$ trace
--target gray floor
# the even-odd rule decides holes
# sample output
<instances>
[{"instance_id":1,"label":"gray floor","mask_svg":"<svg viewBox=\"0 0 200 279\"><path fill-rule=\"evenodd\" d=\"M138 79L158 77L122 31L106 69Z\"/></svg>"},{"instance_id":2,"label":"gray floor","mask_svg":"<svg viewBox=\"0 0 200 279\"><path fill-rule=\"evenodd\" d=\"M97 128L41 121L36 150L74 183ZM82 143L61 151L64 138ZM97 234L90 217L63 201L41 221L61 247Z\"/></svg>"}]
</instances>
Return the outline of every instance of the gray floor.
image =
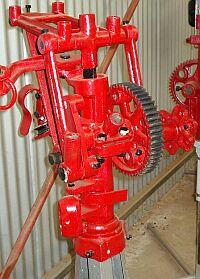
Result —
<instances>
[{"instance_id":1,"label":"gray floor","mask_svg":"<svg viewBox=\"0 0 200 279\"><path fill-rule=\"evenodd\" d=\"M127 246L125 254L126 262L126 267L129 279L172 279L185 277L186 274L169 254L146 227L149 222L153 223L155 227L167 241L177 252L191 269L194 270L195 264L196 213L196 203L193 196L194 192L195 182L196 177L193 175L186 175L160 202L156 204L154 208L142 218L138 224L134 226L130 233L132 234L133 238L127 242Z\"/></svg>"}]
</instances>

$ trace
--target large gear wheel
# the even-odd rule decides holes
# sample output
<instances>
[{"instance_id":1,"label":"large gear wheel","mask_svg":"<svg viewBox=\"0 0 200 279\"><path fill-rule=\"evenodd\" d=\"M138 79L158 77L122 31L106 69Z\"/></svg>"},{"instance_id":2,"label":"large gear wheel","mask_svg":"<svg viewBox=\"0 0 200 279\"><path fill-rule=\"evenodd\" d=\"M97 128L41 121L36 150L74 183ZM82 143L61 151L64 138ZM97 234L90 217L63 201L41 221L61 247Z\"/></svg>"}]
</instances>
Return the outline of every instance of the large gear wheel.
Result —
<instances>
[{"instance_id":1,"label":"large gear wheel","mask_svg":"<svg viewBox=\"0 0 200 279\"><path fill-rule=\"evenodd\" d=\"M170 77L169 86L169 91L175 103L183 105L185 107L187 107L187 102L182 89L186 82L198 80L198 68L196 67L198 63L198 60L194 59L195 60L189 60L182 63L178 66L176 68L172 73Z\"/></svg>"},{"instance_id":2,"label":"large gear wheel","mask_svg":"<svg viewBox=\"0 0 200 279\"><path fill-rule=\"evenodd\" d=\"M161 158L163 145L162 134L162 126L159 112L157 111L156 107L145 89L130 82L116 84L110 87L110 106L109 111L111 113L117 109L121 114L124 119L128 119L131 123L132 128L134 135L133 143L130 149L125 152L122 156L117 156L113 157L113 162L116 168L122 172L129 175L137 175L152 172L158 164Z\"/></svg>"}]
</instances>

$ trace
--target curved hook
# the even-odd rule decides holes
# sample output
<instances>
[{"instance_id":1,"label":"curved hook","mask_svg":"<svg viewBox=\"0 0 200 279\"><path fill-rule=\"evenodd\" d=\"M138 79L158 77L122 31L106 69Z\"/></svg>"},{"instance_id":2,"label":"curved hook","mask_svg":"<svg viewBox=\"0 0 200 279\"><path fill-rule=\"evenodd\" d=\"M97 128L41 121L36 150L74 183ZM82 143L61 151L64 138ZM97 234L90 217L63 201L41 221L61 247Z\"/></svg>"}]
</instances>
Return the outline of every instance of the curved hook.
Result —
<instances>
[{"instance_id":1,"label":"curved hook","mask_svg":"<svg viewBox=\"0 0 200 279\"><path fill-rule=\"evenodd\" d=\"M32 120L32 116L28 109L26 108L25 101L26 96L30 93L34 93L32 92L37 91L39 92L39 88L38 90L34 85L30 84L26 85L20 90L20 91L18 95L18 102L22 109L23 113L22 120L20 126L20 134L24 136L25 136L28 134L31 124Z\"/></svg>"}]
</instances>

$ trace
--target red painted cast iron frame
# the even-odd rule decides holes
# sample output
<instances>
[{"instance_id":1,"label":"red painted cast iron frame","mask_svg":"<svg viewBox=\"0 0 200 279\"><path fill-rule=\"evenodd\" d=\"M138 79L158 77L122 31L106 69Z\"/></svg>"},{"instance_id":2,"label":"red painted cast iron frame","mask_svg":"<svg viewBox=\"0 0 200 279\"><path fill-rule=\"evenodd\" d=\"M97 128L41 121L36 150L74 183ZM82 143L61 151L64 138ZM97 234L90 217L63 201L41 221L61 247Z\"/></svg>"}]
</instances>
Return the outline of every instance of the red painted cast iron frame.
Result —
<instances>
[{"instance_id":1,"label":"red painted cast iron frame","mask_svg":"<svg viewBox=\"0 0 200 279\"><path fill-rule=\"evenodd\" d=\"M38 195L37 199L34 204L28 216L26 221L23 226L22 230L19 235L13 247L6 263L0 276L1 279L8 278L14 268L27 240L40 213L44 204L48 194L43 198L44 193L49 192L55 180L57 173L56 171L52 171L52 172L46 179L42 188ZM109 65L117 49L118 45L114 45L109 48L107 53L104 58L104 60L100 66L99 71L103 73L107 71ZM123 21L128 22L130 21L137 6L140 0L132 0L124 16ZM25 130L30 127L28 122L27 128L25 125ZM24 113L27 114L27 110L24 110ZM5 105L3 109L6 107L10 107ZM24 74L26 70L24 67ZM11 87L14 89L15 91L15 87ZM0 92L3 94L3 91ZM13 96L16 98L16 95Z\"/></svg>"},{"instance_id":2,"label":"red painted cast iron frame","mask_svg":"<svg viewBox=\"0 0 200 279\"><path fill-rule=\"evenodd\" d=\"M102 261L117 254L123 250L125 244L124 237L123 224L114 217L113 204L127 200L127 190L113 191L112 162L112 156L123 152L126 146L132 142L132 134L121 139L115 138L107 141L107 145L99 140L94 151L88 154L88 149L93 147L94 137L101 133L102 129L111 129L115 124L106 120L108 108L108 77L100 73L93 79L83 79L83 71L97 68L97 51L100 47L117 44L124 44L127 59L128 69L131 81L137 84L142 85L136 49L136 43L138 34L136 28L130 25L120 26L120 19L116 17L108 17L106 28L96 28L95 15L81 15L79 19L79 27L76 19L64 15L64 3L57 2L52 5L52 14L41 14L35 13L21 14L21 9L17 6L10 7L10 25L22 27L26 31L32 57L13 64L1 74L5 76L9 75L9 81L13 84L21 73L29 71L36 71L39 88L29 85L23 88L19 94L19 102L23 108L24 116L20 129L23 135L27 134L31 123L31 116L24 104L24 100L29 92L39 93L38 99L41 98L44 108L37 101L37 110L43 117L38 119L40 125L44 125L47 121L49 129L42 136L50 134L53 144L53 154L59 154L60 158L59 167L67 172L68 182L66 190L70 195L59 202L62 235L74 237L75 251L82 256L86 256L89 250L93 251L92 257L97 260ZM65 78L69 84L74 87L75 95L63 97L59 77ZM59 53L79 49L82 55L71 55L68 60L60 59ZM99 169L95 168L98 164L97 156L106 160ZM93 123L97 124L94 130L87 128ZM48 23L57 23L57 29L47 24ZM73 149L80 150L72 156ZM10 90L10 85L4 84ZM82 124L80 120L80 112L82 117Z\"/></svg>"},{"instance_id":3,"label":"red painted cast iron frame","mask_svg":"<svg viewBox=\"0 0 200 279\"><path fill-rule=\"evenodd\" d=\"M119 17L108 17L106 28L96 27L94 14L81 15L79 21L64 14L64 4L56 1L52 6L52 14L26 13L22 15L20 6L10 6L10 25L18 26L26 31L32 57L13 63L7 68L1 67L0 83L2 95L6 95L11 88L13 97L8 105L0 106L1 110L7 109L15 103L17 94L14 84L18 77L26 72L35 71L38 81L38 88L32 85L27 85L19 92L18 99L23 111L23 118L20 129L23 135L27 134L31 125L32 117L24 103L26 95L33 92L37 99L36 105L38 129L44 129L36 137L36 139L49 135L52 137L53 151L51 155L51 163L62 172L64 180L68 182L65 189L69 195L59 202L59 210L62 234L67 237L73 237L76 252L81 256L90 256L98 261L102 261L115 255L123 250L125 245L123 224L114 216L113 205L127 199L127 190L113 191L112 157L123 153L133 144L134 138L131 122L124 118L120 123L114 121L114 116L120 116L116 113L108 114L108 97L109 89L107 76L103 74L96 74L95 70L97 66L97 51L101 47L119 44L124 44L130 81L142 86L142 82L136 48L136 43L138 36L137 30L134 26L128 25L121 26ZM75 94L64 96L61 89L60 78L64 78L74 88ZM173 135L179 136L177 125L171 125L173 121L169 122L166 130L167 137L174 130ZM122 124L129 128L130 133L122 136L116 133ZM59 53L78 49L82 54L71 54L62 58ZM106 130L108 137L105 144L103 139ZM86 74L93 72L93 77L87 78ZM52 27L49 23L57 24L57 28Z\"/></svg>"}]
</instances>

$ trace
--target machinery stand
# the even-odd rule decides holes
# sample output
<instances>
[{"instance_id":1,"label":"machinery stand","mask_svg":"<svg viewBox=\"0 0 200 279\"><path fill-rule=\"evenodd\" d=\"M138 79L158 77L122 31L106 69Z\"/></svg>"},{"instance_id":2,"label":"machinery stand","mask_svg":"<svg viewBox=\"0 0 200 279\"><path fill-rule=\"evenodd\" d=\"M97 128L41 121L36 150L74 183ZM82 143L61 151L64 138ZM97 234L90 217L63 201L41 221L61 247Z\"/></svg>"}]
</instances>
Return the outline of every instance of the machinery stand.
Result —
<instances>
[{"instance_id":1,"label":"machinery stand","mask_svg":"<svg viewBox=\"0 0 200 279\"><path fill-rule=\"evenodd\" d=\"M107 261L101 262L88 258L84 258L77 255L76 257L75 270L75 279L89 279L93 278L98 279L125 279L126 277L124 268L123 263L123 254L121 253L113 257L106 260Z\"/></svg>"},{"instance_id":2,"label":"machinery stand","mask_svg":"<svg viewBox=\"0 0 200 279\"><path fill-rule=\"evenodd\" d=\"M6 67L0 64L0 97L6 96L11 90L11 97L8 103L0 106L0 111L10 109L18 100L22 113L22 119L20 127L21 135L26 136L30 130L32 121L34 120L35 141L45 137L50 137L52 141L52 149L48 156L49 162L54 170L56 177L57 171L60 178L64 183L67 195L58 201L58 210L60 225L60 233L64 237L73 239L74 249L77 255L76 264L76 278L93 279L108 278L120 279L125 278L121 253L125 247L125 236L124 223L117 218L114 213L114 205L127 200L127 189L114 189L112 165L125 174L132 176L151 172L157 166L162 155L163 146L172 156L180 148L188 152L193 146L197 129L197 122L189 113L188 108L179 104L174 107L172 113L163 110L159 111L146 90L142 87L143 83L137 53L136 43L138 38L137 28L125 21L121 24L120 18L116 16L109 16L106 20L106 27L96 27L95 14L81 14L78 19L64 14L64 2L52 2L52 13L36 13L29 10L24 13L20 6L9 6L9 21L11 26L20 28L25 31L30 49L31 57L13 63ZM125 52L129 77L129 82L119 83L110 85L107 75L98 72L98 49L107 46L113 47L122 43ZM27 84L18 93L15 83L20 76L28 72L36 72L38 84ZM7 264L0 275L1 279L8 279L20 253L17 253L16 260L11 266ZM26 106L26 97L31 94L35 98L34 113L30 112ZM64 95L61 84L61 78L74 89L73 94ZM21 250L26 240L20 246Z\"/></svg>"}]
</instances>

